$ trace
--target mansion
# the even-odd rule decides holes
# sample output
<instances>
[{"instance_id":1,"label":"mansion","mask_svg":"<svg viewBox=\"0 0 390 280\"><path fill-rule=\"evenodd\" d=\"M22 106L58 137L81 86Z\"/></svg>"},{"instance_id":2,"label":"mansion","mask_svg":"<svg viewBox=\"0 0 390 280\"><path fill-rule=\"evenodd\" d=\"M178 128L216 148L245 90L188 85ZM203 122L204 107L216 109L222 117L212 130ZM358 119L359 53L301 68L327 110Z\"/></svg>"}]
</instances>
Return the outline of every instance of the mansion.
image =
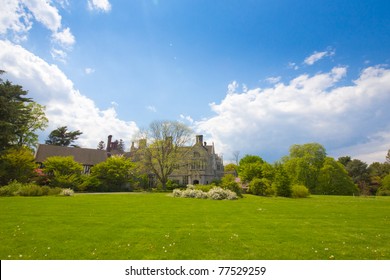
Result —
<instances>
[{"instance_id":1,"label":"mansion","mask_svg":"<svg viewBox=\"0 0 390 280\"><path fill-rule=\"evenodd\" d=\"M172 182L182 185L193 184L209 184L214 180L218 180L222 178L224 174L223 158L215 152L214 144L210 145L203 141L203 135L196 135L195 144L178 148L178 152L180 158L169 178ZM142 149L146 148L146 139L140 139L137 144L133 142L129 152L121 152L118 148L118 141L112 141L111 134L108 138L106 149L101 150L97 149L78 148L58 146L43 144L39 145L35 154L35 160L42 168L42 164L48 157L55 156L72 156L76 162L80 163L84 166L83 174L89 174L92 166L104 161L109 157L113 155L122 155L136 162L141 159L137 155L142 154ZM148 174L151 182L155 181L153 174Z\"/></svg>"},{"instance_id":2,"label":"mansion","mask_svg":"<svg viewBox=\"0 0 390 280\"><path fill-rule=\"evenodd\" d=\"M215 180L219 180L223 177L224 173L223 159L215 151L214 144L208 146L207 142L203 142L203 135L197 135L195 144L190 146L179 147L178 152L180 160L175 165L174 172L169 176L169 180L180 185L184 185L191 184L195 185L200 184L205 185L210 183ZM135 161L139 160L136 155L144 149L146 145L146 139L141 139L138 143L138 147L135 147L135 143L133 142L130 150L129 157Z\"/></svg>"}]
</instances>

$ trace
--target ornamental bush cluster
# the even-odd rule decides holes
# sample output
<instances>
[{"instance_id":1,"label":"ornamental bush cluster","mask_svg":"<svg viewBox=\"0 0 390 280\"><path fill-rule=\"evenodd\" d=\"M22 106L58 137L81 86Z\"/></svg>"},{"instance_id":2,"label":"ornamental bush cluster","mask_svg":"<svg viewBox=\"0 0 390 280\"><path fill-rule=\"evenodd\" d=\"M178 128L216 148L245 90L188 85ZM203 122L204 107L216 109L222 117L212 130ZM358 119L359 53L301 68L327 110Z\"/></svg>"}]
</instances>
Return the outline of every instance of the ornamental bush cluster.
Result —
<instances>
[{"instance_id":1,"label":"ornamental bush cluster","mask_svg":"<svg viewBox=\"0 0 390 280\"><path fill-rule=\"evenodd\" d=\"M234 200L238 199L238 197L236 193L232 191L220 188L221 187L215 187L211 189L207 192L205 192L201 190L192 188L193 187L188 187L187 189L183 190L177 189L173 190L173 196L175 197L192 198L202 199L223 200Z\"/></svg>"},{"instance_id":2,"label":"ornamental bush cluster","mask_svg":"<svg viewBox=\"0 0 390 280\"><path fill-rule=\"evenodd\" d=\"M66 196L73 195L73 189L70 195L69 189L63 189L58 187L54 188L51 188L47 186L40 186L36 184L32 183L22 183L15 181L13 181L7 185L0 188L0 196L40 196L57 195L61 195Z\"/></svg>"}]
</instances>

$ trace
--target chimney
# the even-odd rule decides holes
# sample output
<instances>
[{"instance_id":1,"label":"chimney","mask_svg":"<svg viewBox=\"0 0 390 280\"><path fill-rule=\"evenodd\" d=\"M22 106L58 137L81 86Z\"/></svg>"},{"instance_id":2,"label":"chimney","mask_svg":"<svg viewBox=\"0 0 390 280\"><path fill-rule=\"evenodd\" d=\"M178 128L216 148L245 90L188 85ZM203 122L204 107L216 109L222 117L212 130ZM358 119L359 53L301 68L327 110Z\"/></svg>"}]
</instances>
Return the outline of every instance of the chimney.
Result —
<instances>
[{"instance_id":1,"label":"chimney","mask_svg":"<svg viewBox=\"0 0 390 280\"><path fill-rule=\"evenodd\" d=\"M203 135L196 135L196 144L201 145L202 147L203 143Z\"/></svg>"},{"instance_id":2,"label":"chimney","mask_svg":"<svg viewBox=\"0 0 390 280\"><path fill-rule=\"evenodd\" d=\"M111 147L112 135L109 135L108 138L107 144L106 151L109 152L111 151Z\"/></svg>"}]
</instances>

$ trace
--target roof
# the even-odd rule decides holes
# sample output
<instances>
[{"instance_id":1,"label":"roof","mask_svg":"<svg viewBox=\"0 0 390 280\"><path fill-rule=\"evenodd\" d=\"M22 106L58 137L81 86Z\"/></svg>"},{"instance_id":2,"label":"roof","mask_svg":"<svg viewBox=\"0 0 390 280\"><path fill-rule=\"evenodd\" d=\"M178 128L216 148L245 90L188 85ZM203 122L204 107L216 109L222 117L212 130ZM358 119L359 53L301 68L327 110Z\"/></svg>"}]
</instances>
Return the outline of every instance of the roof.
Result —
<instances>
[{"instance_id":1,"label":"roof","mask_svg":"<svg viewBox=\"0 0 390 280\"><path fill-rule=\"evenodd\" d=\"M84 165L95 165L106 160L107 158L107 152L104 150L81 148L66 147L53 145L39 144L36 152L35 157L36 162L44 162L48 157L57 156L73 156L74 160Z\"/></svg>"}]
</instances>

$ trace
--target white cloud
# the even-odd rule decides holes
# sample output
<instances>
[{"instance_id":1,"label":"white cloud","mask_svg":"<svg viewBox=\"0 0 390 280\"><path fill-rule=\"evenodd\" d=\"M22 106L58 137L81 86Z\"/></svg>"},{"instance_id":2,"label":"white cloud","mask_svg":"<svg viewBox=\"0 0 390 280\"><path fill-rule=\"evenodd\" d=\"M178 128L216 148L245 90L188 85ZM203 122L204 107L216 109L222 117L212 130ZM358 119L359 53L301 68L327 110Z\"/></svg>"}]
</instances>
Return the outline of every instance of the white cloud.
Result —
<instances>
[{"instance_id":1,"label":"white cloud","mask_svg":"<svg viewBox=\"0 0 390 280\"><path fill-rule=\"evenodd\" d=\"M65 28L64 30L57 32L59 31L54 32L52 36L53 40L61 46L65 48L68 48L75 44L75 38L72 33L71 33L69 28Z\"/></svg>"},{"instance_id":2,"label":"white cloud","mask_svg":"<svg viewBox=\"0 0 390 280\"><path fill-rule=\"evenodd\" d=\"M51 52L53 58L63 62L65 61L66 55L65 51L70 49L75 44L75 38L69 28L64 28L62 25L62 18L58 10L51 1L41 0L17 0L13 1L7 0L3 0L1 4L2 8L0 11L0 35L4 38L11 40L16 43L27 40L29 32L33 26L34 20L39 23L52 32L52 42L53 44ZM55 1L61 6L68 5L68 1ZM61 48L66 50L59 50Z\"/></svg>"},{"instance_id":3,"label":"white cloud","mask_svg":"<svg viewBox=\"0 0 390 280\"><path fill-rule=\"evenodd\" d=\"M194 122L194 121L191 116L187 116L182 114L180 114L180 118L184 123L184 121L189 123L191 126Z\"/></svg>"},{"instance_id":4,"label":"white cloud","mask_svg":"<svg viewBox=\"0 0 390 280\"><path fill-rule=\"evenodd\" d=\"M84 68L86 69L84 70L87 75L93 74L95 71L95 69L87 67L88 68Z\"/></svg>"},{"instance_id":5,"label":"white cloud","mask_svg":"<svg viewBox=\"0 0 390 280\"><path fill-rule=\"evenodd\" d=\"M96 10L104 12L109 12L111 9L111 5L109 1L107 0L88 0L88 8L91 10Z\"/></svg>"},{"instance_id":6,"label":"white cloud","mask_svg":"<svg viewBox=\"0 0 390 280\"><path fill-rule=\"evenodd\" d=\"M9 32L13 33L13 39L16 41L26 40L26 33L32 28L31 15L25 11L23 4L18 1L2 1L1 5L2 7L0 10L0 35L5 35Z\"/></svg>"},{"instance_id":7,"label":"white cloud","mask_svg":"<svg viewBox=\"0 0 390 280\"><path fill-rule=\"evenodd\" d=\"M287 66L289 68L294 70L298 70L299 68L299 67L296 63L292 62L289 62Z\"/></svg>"},{"instance_id":8,"label":"white cloud","mask_svg":"<svg viewBox=\"0 0 390 280\"><path fill-rule=\"evenodd\" d=\"M281 77L279 76L277 77L270 77L266 79L267 82L271 84L275 84L279 82L281 79Z\"/></svg>"},{"instance_id":9,"label":"white cloud","mask_svg":"<svg viewBox=\"0 0 390 280\"><path fill-rule=\"evenodd\" d=\"M149 105L145 108L148 110L155 113L156 111L157 113L157 110L155 106Z\"/></svg>"},{"instance_id":10,"label":"white cloud","mask_svg":"<svg viewBox=\"0 0 390 280\"><path fill-rule=\"evenodd\" d=\"M232 86L225 98L219 104L213 103L209 105L216 115L210 118L196 122L195 126L198 131L208 135L216 144L217 150L224 153L226 158L236 150L240 150L241 154L250 153L259 154L269 159L276 160L288 153L289 146L297 143L318 142L324 145L331 155L342 149L347 152L350 147L356 155L361 155L371 160L381 154L385 155L387 150L390 146L390 136L376 137L385 133L389 128L390 111L387 106L390 102L390 69L379 66L365 68L358 78L348 86L338 86L337 83L346 76L347 67L335 67L330 72L311 75L304 74L293 79L287 84L279 83L271 87L263 89L256 88L243 93L235 92L236 86ZM377 159L383 161L382 156Z\"/></svg>"},{"instance_id":11,"label":"white cloud","mask_svg":"<svg viewBox=\"0 0 390 280\"><path fill-rule=\"evenodd\" d=\"M83 133L78 142L81 146L94 148L100 140L105 140L106 136L111 134L115 137L130 140L138 131L138 127L134 122L121 120L117 115L116 110L112 107L105 109L99 109L92 100L83 95L75 88L73 83L66 76L56 65L51 65L22 47L7 41L0 40L0 69L7 71L7 78L17 84L23 85L24 89L29 90L29 96L39 103L46 106L46 114L49 120L49 125L48 132L53 129L59 126L66 125L72 130L80 129Z\"/></svg>"},{"instance_id":12,"label":"white cloud","mask_svg":"<svg viewBox=\"0 0 390 280\"><path fill-rule=\"evenodd\" d=\"M47 28L53 32L57 32L61 27L61 20L62 18L58 11L56 7L50 5L50 1L40 0L29 0L27 1L18 1L24 4L33 15L36 20L42 24Z\"/></svg>"},{"instance_id":13,"label":"white cloud","mask_svg":"<svg viewBox=\"0 0 390 280\"><path fill-rule=\"evenodd\" d=\"M306 58L305 57L304 63L308 65L312 65L316 62L320 60L325 57L329 56L333 56L335 53L334 51L330 50L328 51L318 52L314 52L313 54Z\"/></svg>"}]
</instances>

